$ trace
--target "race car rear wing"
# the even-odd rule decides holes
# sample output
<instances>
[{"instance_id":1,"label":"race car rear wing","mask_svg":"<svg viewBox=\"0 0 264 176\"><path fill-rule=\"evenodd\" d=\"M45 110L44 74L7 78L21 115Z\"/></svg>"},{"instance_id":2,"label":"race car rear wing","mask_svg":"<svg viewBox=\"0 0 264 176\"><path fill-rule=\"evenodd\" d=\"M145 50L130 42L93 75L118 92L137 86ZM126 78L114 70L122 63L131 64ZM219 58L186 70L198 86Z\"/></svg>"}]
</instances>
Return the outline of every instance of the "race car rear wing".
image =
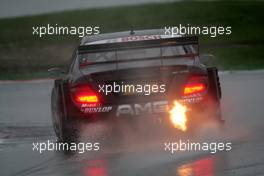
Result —
<instances>
[{"instance_id":1,"label":"race car rear wing","mask_svg":"<svg viewBox=\"0 0 264 176\"><path fill-rule=\"evenodd\" d=\"M99 44L86 45L82 45L78 47L78 53L80 54L98 52L102 52L118 50L124 50L142 48L147 48L156 47L167 46L186 45L198 45L198 36L192 36L188 37L180 37L166 38L151 40L132 41L126 42L107 43ZM197 54L199 53L197 50Z\"/></svg>"},{"instance_id":2,"label":"race car rear wing","mask_svg":"<svg viewBox=\"0 0 264 176\"><path fill-rule=\"evenodd\" d=\"M105 64L116 63L116 64L124 62L131 62L140 61L153 60L160 59L161 61L161 65L163 65L163 59L187 58L193 58L199 55L198 41L198 37L196 36L191 36L187 37L164 38L152 40L145 40L135 41L123 42L109 43L97 44L93 44L83 45L78 47L78 54L97 53L101 52L118 51L122 50L139 49L149 48L160 47L173 46L196 45L197 47L195 52L190 53L173 55L169 56L163 56L162 53L162 49L161 51L161 55L158 57L153 57L126 59L122 60L117 58L117 57L113 60L104 61L96 62L89 62L89 65ZM81 67L83 67L87 64L80 64Z\"/></svg>"}]
</instances>

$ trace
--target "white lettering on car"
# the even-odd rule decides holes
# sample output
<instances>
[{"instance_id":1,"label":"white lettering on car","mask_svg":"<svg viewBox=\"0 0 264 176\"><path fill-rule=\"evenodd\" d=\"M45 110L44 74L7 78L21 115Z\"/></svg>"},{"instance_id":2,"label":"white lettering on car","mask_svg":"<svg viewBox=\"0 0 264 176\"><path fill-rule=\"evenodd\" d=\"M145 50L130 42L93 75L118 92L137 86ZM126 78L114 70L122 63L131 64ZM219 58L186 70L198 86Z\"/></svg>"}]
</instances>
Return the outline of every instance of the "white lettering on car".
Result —
<instances>
[{"instance_id":1,"label":"white lettering on car","mask_svg":"<svg viewBox=\"0 0 264 176\"><path fill-rule=\"evenodd\" d=\"M146 113L147 114L155 113L166 112L168 105L168 101L157 101L155 102L150 102L143 104L128 104L120 105L117 107L116 116L127 115L138 115Z\"/></svg>"}]
</instances>

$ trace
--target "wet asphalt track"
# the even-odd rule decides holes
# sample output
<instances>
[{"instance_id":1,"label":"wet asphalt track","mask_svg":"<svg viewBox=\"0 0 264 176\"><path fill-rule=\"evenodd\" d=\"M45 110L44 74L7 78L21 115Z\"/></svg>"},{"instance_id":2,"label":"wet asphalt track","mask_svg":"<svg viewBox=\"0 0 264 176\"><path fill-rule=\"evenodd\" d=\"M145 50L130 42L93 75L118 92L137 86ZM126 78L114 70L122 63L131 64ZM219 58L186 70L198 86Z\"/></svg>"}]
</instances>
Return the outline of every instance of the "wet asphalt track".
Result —
<instances>
[{"instance_id":1,"label":"wet asphalt track","mask_svg":"<svg viewBox=\"0 0 264 176\"><path fill-rule=\"evenodd\" d=\"M260 176L264 175L264 104L263 98L264 76L264 72L252 72L246 73L223 74L221 77L223 96L222 103L223 115L226 120L225 130L221 132L215 130L211 127L207 127L201 132L197 138L202 142L205 140L214 141L218 140L232 142L232 150L228 152L219 152L215 154L211 154L204 152L178 152L172 155L164 151L164 139L156 140L152 142L137 144L136 140L125 147L101 148L101 152L92 152L70 156L65 155L60 152L56 152L48 151L41 154L32 150L32 142L39 142L49 140L55 141L55 137L51 127L50 112L50 93L52 85L52 81L19 82L15 83L10 82L0 83L0 176L10 176L17 175L22 176L49 175L60 176L76 175L109 176L141 175L164 176L187 176L192 175L213 176L218 175L229 176L233 175L242 176L250 175L255 176Z\"/></svg>"}]
</instances>

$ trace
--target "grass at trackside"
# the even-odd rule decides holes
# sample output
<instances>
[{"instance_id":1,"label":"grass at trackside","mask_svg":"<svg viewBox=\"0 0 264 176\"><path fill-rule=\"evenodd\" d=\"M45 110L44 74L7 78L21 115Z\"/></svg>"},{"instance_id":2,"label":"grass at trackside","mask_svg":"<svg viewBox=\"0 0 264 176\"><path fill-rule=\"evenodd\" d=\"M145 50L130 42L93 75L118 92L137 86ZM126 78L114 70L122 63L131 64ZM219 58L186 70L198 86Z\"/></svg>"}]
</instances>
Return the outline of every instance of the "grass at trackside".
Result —
<instances>
[{"instance_id":1,"label":"grass at trackside","mask_svg":"<svg viewBox=\"0 0 264 176\"><path fill-rule=\"evenodd\" d=\"M101 33L135 29L162 28L165 26L178 26L179 24L197 26L232 26L232 35L213 38L206 36L201 37L202 48L202 52L208 52L216 55L220 69L257 69L264 68L263 54L264 48L264 25L262 17L264 2L227 2L223 1L215 2L187 2L152 4L92 9L55 13L51 14L0 20L0 79L14 79L38 77L46 77L45 69L54 66L64 66L79 38L75 36L46 36L42 38L32 35L32 26L45 26L48 24L67 26L100 26Z\"/></svg>"},{"instance_id":2,"label":"grass at trackside","mask_svg":"<svg viewBox=\"0 0 264 176\"><path fill-rule=\"evenodd\" d=\"M232 26L232 35L230 36L215 38L203 38L209 43L217 43L221 42L226 43L248 43L255 42L262 43L264 38L259 37L264 35L262 19L262 11L264 6L264 2L228 2L182 2L174 3L152 4L133 6L116 7L84 10L80 10L28 17L24 17L11 19L6 19L0 20L0 27L1 31L0 36L0 45L11 45L26 46L41 42L54 42L79 40L77 37L62 36L56 37L52 36L41 38L32 35L32 26L45 26L49 23L54 25L56 24L64 26L100 26L101 32L111 32L132 29L162 28L165 26L174 26L180 24L190 24L194 26L198 25L201 26L203 25L208 26L212 25L223 26Z\"/></svg>"},{"instance_id":3,"label":"grass at trackside","mask_svg":"<svg viewBox=\"0 0 264 176\"><path fill-rule=\"evenodd\" d=\"M260 45L256 45L252 46L248 45L237 46L234 46L230 45L232 46L220 47L221 48L213 47L205 48L200 51L203 53L210 53L212 54L216 57L213 61L213 65L217 65L220 70L246 70L263 69L264 67L264 47Z\"/></svg>"}]
</instances>

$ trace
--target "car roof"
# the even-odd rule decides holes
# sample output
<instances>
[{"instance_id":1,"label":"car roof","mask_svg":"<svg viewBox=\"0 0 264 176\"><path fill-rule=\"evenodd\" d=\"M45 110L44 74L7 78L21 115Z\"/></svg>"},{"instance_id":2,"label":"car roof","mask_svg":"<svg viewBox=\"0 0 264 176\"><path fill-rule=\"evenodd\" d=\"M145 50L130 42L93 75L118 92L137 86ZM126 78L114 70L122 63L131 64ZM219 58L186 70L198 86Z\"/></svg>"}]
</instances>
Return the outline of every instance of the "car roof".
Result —
<instances>
[{"instance_id":1,"label":"car roof","mask_svg":"<svg viewBox=\"0 0 264 176\"><path fill-rule=\"evenodd\" d=\"M142 36L159 35L165 35L165 29L149 29L147 30L135 30L118 32L110 33L99 34L87 36L83 37L81 41L80 45L85 45L91 43L93 43L97 41L105 41L118 38L122 38L132 36ZM173 37L183 37L179 35L173 35L175 36L170 36Z\"/></svg>"}]
</instances>

